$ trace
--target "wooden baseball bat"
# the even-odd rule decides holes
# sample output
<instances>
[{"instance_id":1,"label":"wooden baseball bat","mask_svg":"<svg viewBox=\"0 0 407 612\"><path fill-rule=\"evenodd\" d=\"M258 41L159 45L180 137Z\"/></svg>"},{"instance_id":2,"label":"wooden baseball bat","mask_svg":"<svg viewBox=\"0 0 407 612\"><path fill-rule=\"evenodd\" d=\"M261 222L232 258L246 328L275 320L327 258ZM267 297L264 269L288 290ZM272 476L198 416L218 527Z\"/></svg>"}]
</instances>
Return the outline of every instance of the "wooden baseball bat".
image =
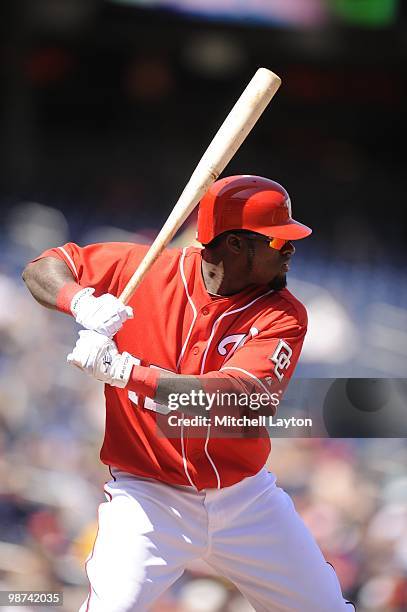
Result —
<instances>
[{"instance_id":1,"label":"wooden baseball bat","mask_svg":"<svg viewBox=\"0 0 407 612\"><path fill-rule=\"evenodd\" d=\"M265 68L259 68L226 118L199 162L167 220L135 272L119 297L126 304L142 280L144 276L186 219L194 209L211 184L215 181L234 155L253 127L280 86L281 80L277 75Z\"/></svg>"}]
</instances>

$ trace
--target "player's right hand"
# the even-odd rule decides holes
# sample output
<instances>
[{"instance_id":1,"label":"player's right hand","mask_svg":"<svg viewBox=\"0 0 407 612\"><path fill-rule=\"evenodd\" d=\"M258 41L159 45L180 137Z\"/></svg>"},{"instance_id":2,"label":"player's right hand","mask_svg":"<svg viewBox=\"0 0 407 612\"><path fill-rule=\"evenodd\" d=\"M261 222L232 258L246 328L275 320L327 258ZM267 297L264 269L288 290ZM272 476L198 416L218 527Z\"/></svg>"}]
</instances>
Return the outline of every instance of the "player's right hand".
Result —
<instances>
[{"instance_id":1,"label":"player's right hand","mask_svg":"<svg viewBox=\"0 0 407 612\"><path fill-rule=\"evenodd\" d=\"M95 331L108 337L113 337L122 326L125 321L133 317L133 311L131 307L126 305L113 295L107 293L97 297L93 296L95 289L87 287L76 294L73 298L71 304L71 310L77 323L78 323L87 329Z\"/></svg>"}]
</instances>

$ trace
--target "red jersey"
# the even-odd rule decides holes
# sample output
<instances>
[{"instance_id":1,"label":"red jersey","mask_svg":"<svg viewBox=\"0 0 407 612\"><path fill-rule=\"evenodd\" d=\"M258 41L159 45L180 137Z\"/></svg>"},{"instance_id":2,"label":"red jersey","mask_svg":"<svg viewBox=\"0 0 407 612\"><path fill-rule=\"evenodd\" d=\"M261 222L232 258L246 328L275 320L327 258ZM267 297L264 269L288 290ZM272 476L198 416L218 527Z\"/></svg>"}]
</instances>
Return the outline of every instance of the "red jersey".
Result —
<instances>
[{"instance_id":1,"label":"red jersey","mask_svg":"<svg viewBox=\"0 0 407 612\"><path fill-rule=\"evenodd\" d=\"M134 309L134 319L128 320L115 336L119 352L126 351L133 355L139 365L159 368L184 375L206 375L213 371L251 379L267 391L286 384L292 375L300 353L307 326L305 307L286 289L275 291L263 286L252 286L230 297L212 297L206 290L201 271L201 253L199 248L190 248L165 250L135 292L129 303ZM226 487L257 473L265 464L270 451L269 435L255 438L227 438L211 437L211 426L207 427L206 435L198 438L190 435L188 426L180 425L175 436L165 437L157 432L157 417L167 410L149 398L137 397L133 391L105 385L106 421L104 442L101 451L101 460L106 464L139 476L156 479L169 484L193 486L198 489ZM149 247L124 243L104 243L82 247L70 243L44 252L41 257L51 256L64 260L79 284L96 288L95 296L107 293L119 296Z\"/></svg>"}]
</instances>

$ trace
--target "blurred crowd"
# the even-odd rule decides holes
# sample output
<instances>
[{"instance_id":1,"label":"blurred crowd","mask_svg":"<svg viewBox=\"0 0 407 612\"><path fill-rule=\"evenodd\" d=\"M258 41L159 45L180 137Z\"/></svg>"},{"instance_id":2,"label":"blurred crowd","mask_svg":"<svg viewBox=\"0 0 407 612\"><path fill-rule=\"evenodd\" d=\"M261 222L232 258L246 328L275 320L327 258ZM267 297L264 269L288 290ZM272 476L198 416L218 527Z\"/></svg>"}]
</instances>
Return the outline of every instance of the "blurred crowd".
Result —
<instances>
[{"instance_id":1,"label":"blurred crowd","mask_svg":"<svg viewBox=\"0 0 407 612\"><path fill-rule=\"evenodd\" d=\"M3 267L0 277L0 331L1 335L0 380L0 589L64 590L64 610L75 611L88 592L84 563L95 538L98 504L103 502L103 483L111 477L98 458L103 433L104 413L102 386L66 364L65 359L76 337L76 325L72 319L41 307L34 302L17 274L18 269L11 250L2 254ZM407 444L401 439L342 440L338 439L274 440L269 466L277 475L279 484L293 496L298 510L318 541L326 557L335 567L346 596L357 604L359 612L400 612L407 607ZM155 612L248 612L251 608L229 583L212 575L209 566L197 562L173 587L154 608Z\"/></svg>"}]
</instances>

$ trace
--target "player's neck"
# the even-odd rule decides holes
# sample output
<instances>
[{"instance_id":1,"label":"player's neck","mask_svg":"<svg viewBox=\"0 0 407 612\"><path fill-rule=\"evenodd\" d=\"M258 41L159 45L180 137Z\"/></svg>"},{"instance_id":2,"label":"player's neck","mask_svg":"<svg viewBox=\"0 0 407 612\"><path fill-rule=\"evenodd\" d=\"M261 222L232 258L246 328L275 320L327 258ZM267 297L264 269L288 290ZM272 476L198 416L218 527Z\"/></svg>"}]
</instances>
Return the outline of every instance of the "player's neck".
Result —
<instances>
[{"instance_id":1,"label":"player's neck","mask_svg":"<svg viewBox=\"0 0 407 612\"><path fill-rule=\"evenodd\" d=\"M212 261L208 261L208 258L202 258L202 275L206 290L210 295L217 296L228 296L236 294L246 288L247 284L244 278L240 275L233 274L233 277L227 273L227 266L223 260L216 262Z\"/></svg>"}]
</instances>

